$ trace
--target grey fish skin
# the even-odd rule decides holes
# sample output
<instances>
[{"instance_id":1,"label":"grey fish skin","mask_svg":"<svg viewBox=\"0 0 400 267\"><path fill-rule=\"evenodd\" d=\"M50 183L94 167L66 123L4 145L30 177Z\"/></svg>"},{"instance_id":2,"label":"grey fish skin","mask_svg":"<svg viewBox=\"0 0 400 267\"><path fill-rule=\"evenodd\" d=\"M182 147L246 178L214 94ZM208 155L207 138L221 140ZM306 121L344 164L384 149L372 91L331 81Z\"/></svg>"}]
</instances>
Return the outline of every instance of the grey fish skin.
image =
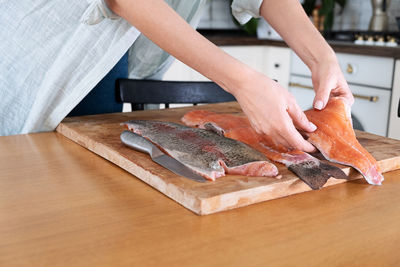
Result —
<instances>
[{"instance_id":1,"label":"grey fish skin","mask_svg":"<svg viewBox=\"0 0 400 267\"><path fill-rule=\"evenodd\" d=\"M317 190L323 187L329 178L333 177L337 179L348 179L347 175L339 168L322 162L317 159L313 160L305 161L294 164L291 164L287 166L289 170L293 172L304 182L313 190Z\"/></svg>"},{"instance_id":2,"label":"grey fish skin","mask_svg":"<svg viewBox=\"0 0 400 267\"><path fill-rule=\"evenodd\" d=\"M208 179L213 180L218 177L224 176L225 172L233 174L238 174L252 176L276 176L278 172L277 168L261 153L241 142L221 136L213 132L201 129L197 129L170 122L166 122L145 120L133 120L125 123L128 129L146 138L158 146L174 158L201 175Z\"/></svg>"}]
</instances>

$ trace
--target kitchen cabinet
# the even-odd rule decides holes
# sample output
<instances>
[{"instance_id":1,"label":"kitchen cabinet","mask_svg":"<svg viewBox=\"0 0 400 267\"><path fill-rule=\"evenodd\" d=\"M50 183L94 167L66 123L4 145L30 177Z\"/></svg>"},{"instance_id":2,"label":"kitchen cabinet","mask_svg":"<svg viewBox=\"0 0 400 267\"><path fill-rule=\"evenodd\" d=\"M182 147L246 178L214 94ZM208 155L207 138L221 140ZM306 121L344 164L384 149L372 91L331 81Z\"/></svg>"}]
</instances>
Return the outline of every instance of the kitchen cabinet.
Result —
<instances>
[{"instance_id":1,"label":"kitchen cabinet","mask_svg":"<svg viewBox=\"0 0 400 267\"><path fill-rule=\"evenodd\" d=\"M390 115L389 122L388 137L398 139L400 139L400 114L399 110L400 106L400 60L396 60L393 85L391 103Z\"/></svg>"},{"instance_id":2,"label":"kitchen cabinet","mask_svg":"<svg viewBox=\"0 0 400 267\"><path fill-rule=\"evenodd\" d=\"M290 49L285 47L276 47L257 45L252 46L220 46L224 51L242 62L272 78L275 79L286 88L287 88L289 81L290 57ZM207 81L208 79L196 71L177 60L174 62L164 76L163 80L194 81Z\"/></svg>"}]
</instances>

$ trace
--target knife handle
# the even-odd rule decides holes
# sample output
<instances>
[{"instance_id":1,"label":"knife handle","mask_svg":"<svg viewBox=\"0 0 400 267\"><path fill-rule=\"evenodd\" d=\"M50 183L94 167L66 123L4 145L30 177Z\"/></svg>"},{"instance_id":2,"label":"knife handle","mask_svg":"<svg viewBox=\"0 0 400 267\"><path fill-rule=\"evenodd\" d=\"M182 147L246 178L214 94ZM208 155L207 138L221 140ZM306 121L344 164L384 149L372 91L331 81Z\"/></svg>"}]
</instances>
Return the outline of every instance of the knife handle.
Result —
<instances>
[{"instance_id":1,"label":"knife handle","mask_svg":"<svg viewBox=\"0 0 400 267\"><path fill-rule=\"evenodd\" d=\"M143 137L135 133L125 130L127 131L122 132L120 136L120 138L123 144L135 150L149 154L151 156L153 156L154 149L158 149L149 141Z\"/></svg>"}]
</instances>

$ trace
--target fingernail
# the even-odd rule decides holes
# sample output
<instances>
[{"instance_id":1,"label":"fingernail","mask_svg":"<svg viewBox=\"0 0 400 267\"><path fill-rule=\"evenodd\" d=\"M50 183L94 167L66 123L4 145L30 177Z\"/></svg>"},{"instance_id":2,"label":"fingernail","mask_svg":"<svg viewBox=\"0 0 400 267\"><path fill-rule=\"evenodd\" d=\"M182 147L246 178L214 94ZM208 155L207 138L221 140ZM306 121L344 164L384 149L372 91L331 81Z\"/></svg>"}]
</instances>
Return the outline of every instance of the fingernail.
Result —
<instances>
[{"instance_id":1,"label":"fingernail","mask_svg":"<svg viewBox=\"0 0 400 267\"><path fill-rule=\"evenodd\" d=\"M309 122L310 127L311 131L315 131L317 128L317 126L311 122Z\"/></svg>"},{"instance_id":2,"label":"fingernail","mask_svg":"<svg viewBox=\"0 0 400 267\"><path fill-rule=\"evenodd\" d=\"M307 152L315 152L315 148L311 143L307 142L308 144L308 145L307 148L308 146Z\"/></svg>"},{"instance_id":3,"label":"fingernail","mask_svg":"<svg viewBox=\"0 0 400 267\"><path fill-rule=\"evenodd\" d=\"M315 102L314 108L320 110L322 110L323 106L323 102L319 100Z\"/></svg>"},{"instance_id":4,"label":"fingernail","mask_svg":"<svg viewBox=\"0 0 400 267\"><path fill-rule=\"evenodd\" d=\"M313 153L317 152L317 150L313 145L312 147L309 151L309 153Z\"/></svg>"}]
</instances>

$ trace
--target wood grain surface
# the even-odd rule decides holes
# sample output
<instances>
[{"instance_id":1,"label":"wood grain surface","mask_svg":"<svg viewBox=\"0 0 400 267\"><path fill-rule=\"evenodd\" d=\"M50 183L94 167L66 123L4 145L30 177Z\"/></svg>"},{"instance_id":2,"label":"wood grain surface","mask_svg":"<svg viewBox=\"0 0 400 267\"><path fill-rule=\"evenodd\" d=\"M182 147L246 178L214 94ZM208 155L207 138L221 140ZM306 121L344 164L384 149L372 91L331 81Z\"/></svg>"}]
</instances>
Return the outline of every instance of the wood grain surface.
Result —
<instances>
[{"instance_id":1,"label":"wood grain surface","mask_svg":"<svg viewBox=\"0 0 400 267\"><path fill-rule=\"evenodd\" d=\"M154 110L126 113L66 118L56 130L60 133L133 174L148 184L197 214L203 215L244 206L311 190L308 186L282 164L276 164L280 173L280 179L268 177L251 177L232 175L217 179L215 182L199 183L180 177L152 161L148 155L134 151L121 144L119 136L124 129L121 123L132 119L157 120L179 122L181 117L189 110L196 109L207 109L220 112L238 113L242 111L237 103L223 103L203 106L164 110ZM372 154L378 161L384 172L400 168L400 141L389 139L366 133L358 132L359 140ZM348 167L342 166L343 170L349 174L350 179L359 179L362 175ZM341 183L347 181L331 178L325 186Z\"/></svg>"},{"instance_id":2,"label":"wood grain surface","mask_svg":"<svg viewBox=\"0 0 400 267\"><path fill-rule=\"evenodd\" d=\"M359 180L240 208L207 216L198 216L163 195L129 173L57 133L34 134L0 137L0 266L214 266L400 266L400 256L398 252L400 241L400 171L386 173L384 184L380 186L370 186Z\"/></svg>"}]
</instances>

